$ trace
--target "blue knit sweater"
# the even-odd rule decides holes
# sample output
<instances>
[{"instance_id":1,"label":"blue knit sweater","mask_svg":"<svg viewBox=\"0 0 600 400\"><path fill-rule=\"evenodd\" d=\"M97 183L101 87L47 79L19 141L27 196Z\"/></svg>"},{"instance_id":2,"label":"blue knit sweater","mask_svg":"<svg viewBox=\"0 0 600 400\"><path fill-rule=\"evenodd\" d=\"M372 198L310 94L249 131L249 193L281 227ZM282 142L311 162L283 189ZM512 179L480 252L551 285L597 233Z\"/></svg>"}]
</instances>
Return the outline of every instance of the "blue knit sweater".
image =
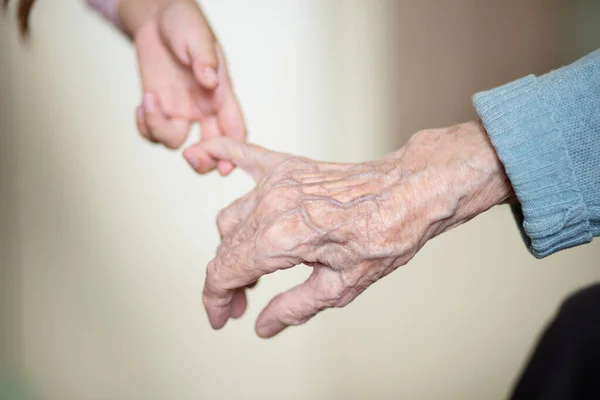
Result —
<instances>
[{"instance_id":1,"label":"blue knit sweater","mask_svg":"<svg viewBox=\"0 0 600 400\"><path fill-rule=\"evenodd\" d=\"M538 77L531 75L491 90L476 94L472 100L512 184L520 204L513 208L530 251L537 257L544 257L560 250L590 242L594 236L600 236L600 49L570 65Z\"/></svg>"}]
</instances>

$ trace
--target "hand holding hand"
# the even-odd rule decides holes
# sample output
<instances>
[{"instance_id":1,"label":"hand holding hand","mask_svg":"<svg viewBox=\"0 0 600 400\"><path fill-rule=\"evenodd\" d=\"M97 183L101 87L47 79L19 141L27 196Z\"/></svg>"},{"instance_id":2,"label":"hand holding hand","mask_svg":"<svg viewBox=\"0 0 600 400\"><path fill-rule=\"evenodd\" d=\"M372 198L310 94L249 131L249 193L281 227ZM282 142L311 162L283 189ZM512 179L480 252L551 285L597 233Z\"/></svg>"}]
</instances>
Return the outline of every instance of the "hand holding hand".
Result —
<instances>
[{"instance_id":1,"label":"hand holding hand","mask_svg":"<svg viewBox=\"0 0 600 400\"><path fill-rule=\"evenodd\" d=\"M263 337L271 337L290 325L302 324L325 308L345 306L374 282L407 263L428 240L507 199L513 191L480 123L468 123L447 129L423 131L416 134L404 148L378 161L354 164L325 163L281 153L223 138L216 138L200 143L204 150L214 158L229 160L249 173L257 183L256 188L220 212L217 223L222 239L215 258L208 264L203 299L211 325L219 330L230 317L239 317L246 307L245 288L255 282L263 275L303 263L313 268L313 273L307 281L292 289L275 297L261 313L256 324L257 333Z\"/></svg>"},{"instance_id":2,"label":"hand holding hand","mask_svg":"<svg viewBox=\"0 0 600 400\"><path fill-rule=\"evenodd\" d=\"M159 142L170 148L179 148L186 138L192 123L199 121L203 138L226 136L241 141L245 140L246 131L242 113L231 84L225 59L218 43L200 8L194 0L161 0L156 10L139 22L135 20L131 29L137 50L144 95L142 105L136 110L138 127L143 136L152 141ZM194 145L185 155L187 160L198 173L206 173L217 167L222 176L228 174L234 167L229 161L212 159L200 146ZM140 5L134 10L139 13Z\"/></svg>"}]
</instances>

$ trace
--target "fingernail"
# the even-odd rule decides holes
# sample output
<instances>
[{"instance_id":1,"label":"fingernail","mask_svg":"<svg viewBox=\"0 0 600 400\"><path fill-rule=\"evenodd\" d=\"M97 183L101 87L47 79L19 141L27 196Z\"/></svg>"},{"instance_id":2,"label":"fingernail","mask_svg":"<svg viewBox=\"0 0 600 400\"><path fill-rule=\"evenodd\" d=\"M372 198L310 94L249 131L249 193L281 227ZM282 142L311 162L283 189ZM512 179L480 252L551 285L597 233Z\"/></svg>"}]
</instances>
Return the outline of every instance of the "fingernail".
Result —
<instances>
[{"instance_id":1,"label":"fingernail","mask_svg":"<svg viewBox=\"0 0 600 400\"><path fill-rule=\"evenodd\" d=\"M156 99L154 95L150 93L145 93L143 97L143 106L145 111L151 113L155 111L156 109Z\"/></svg>"},{"instance_id":2,"label":"fingernail","mask_svg":"<svg viewBox=\"0 0 600 400\"><path fill-rule=\"evenodd\" d=\"M194 158L189 154L184 152L183 155L187 162L195 169L197 169L198 165L198 160Z\"/></svg>"},{"instance_id":3,"label":"fingernail","mask_svg":"<svg viewBox=\"0 0 600 400\"><path fill-rule=\"evenodd\" d=\"M144 112L141 105L136 108L136 118L137 126L142 135L148 138L147 135L148 135L148 131L144 120Z\"/></svg>"},{"instance_id":4,"label":"fingernail","mask_svg":"<svg viewBox=\"0 0 600 400\"><path fill-rule=\"evenodd\" d=\"M206 67L204 70L204 77L208 84L214 85L218 83L218 75L215 69L211 67Z\"/></svg>"}]
</instances>

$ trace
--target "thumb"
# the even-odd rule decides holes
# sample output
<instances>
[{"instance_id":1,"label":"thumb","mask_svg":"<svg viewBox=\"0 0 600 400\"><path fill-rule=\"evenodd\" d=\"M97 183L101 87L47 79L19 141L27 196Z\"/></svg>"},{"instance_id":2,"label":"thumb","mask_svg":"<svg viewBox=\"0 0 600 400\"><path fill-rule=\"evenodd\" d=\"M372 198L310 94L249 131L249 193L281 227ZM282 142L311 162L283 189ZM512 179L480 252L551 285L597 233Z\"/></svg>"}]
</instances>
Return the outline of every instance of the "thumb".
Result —
<instances>
[{"instance_id":1,"label":"thumb","mask_svg":"<svg viewBox=\"0 0 600 400\"><path fill-rule=\"evenodd\" d=\"M340 293L331 293L332 289L338 291L336 283L341 281L340 276L334 271L324 266L316 267L307 281L275 297L260 314L256 323L256 333L263 338L270 338L290 326L303 324L324 309L337 306L343 304Z\"/></svg>"},{"instance_id":2,"label":"thumb","mask_svg":"<svg viewBox=\"0 0 600 400\"><path fill-rule=\"evenodd\" d=\"M289 155L268 150L262 147L235 140L231 138L221 136L217 136L201 140L201 141L185 150L184 155L188 161L193 160L198 156L205 154L216 160L229 161L251 175L255 182L259 182L276 165L289 156Z\"/></svg>"},{"instance_id":3,"label":"thumb","mask_svg":"<svg viewBox=\"0 0 600 400\"><path fill-rule=\"evenodd\" d=\"M188 39L188 52L191 59L191 65L197 81L205 88L211 90L216 88L219 83L219 60L216 39L207 24L198 29L196 34Z\"/></svg>"}]
</instances>

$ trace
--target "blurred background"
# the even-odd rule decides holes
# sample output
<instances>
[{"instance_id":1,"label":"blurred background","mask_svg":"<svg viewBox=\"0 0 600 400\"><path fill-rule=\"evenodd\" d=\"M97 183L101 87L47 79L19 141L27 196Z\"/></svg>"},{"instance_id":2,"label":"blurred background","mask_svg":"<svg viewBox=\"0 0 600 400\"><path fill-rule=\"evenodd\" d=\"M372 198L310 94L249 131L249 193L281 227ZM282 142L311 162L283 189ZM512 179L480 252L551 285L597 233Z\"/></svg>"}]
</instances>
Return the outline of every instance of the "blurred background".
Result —
<instances>
[{"instance_id":1,"label":"blurred background","mask_svg":"<svg viewBox=\"0 0 600 400\"><path fill-rule=\"evenodd\" d=\"M508 207L499 207L430 242L409 264L372 287L346 308L326 311L302 327L292 328L272 340L260 340L252 330L258 313L274 295L309 276L305 266L267 277L251 292L247 314L218 332L211 331L201 301L204 271L217 246L216 212L252 187L251 180L238 171L228 178L195 175L178 154L143 141L136 132L133 112L141 97L133 46L80 1L39 1L33 12L31 41L25 45L19 40L12 10L0 22L0 381L21 387L40 400L350 399L497 399L506 397L539 334L563 298L572 291L600 279L600 241L537 261L526 251ZM201 3L224 47L253 142L275 149L331 161L360 161L376 158L401 146L415 131L458 123L475 118L470 95L530 73L542 74L600 47L600 2L579 0L205 0Z\"/></svg>"}]
</instances>

